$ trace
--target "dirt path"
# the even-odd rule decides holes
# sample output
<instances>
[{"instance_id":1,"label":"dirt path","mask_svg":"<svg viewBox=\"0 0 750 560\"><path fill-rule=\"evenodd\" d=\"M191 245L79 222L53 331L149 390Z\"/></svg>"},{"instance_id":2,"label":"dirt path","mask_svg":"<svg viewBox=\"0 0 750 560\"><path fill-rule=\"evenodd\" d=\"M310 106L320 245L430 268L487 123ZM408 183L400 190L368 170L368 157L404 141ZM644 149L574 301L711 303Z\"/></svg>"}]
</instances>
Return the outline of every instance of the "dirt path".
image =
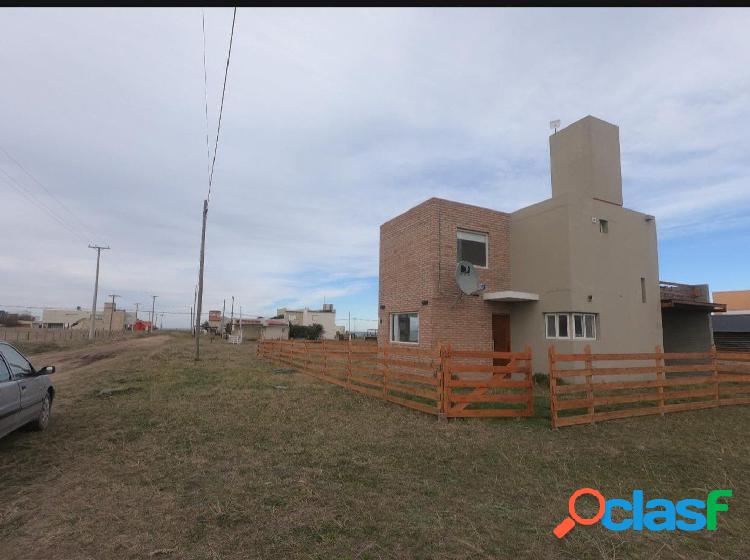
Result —
<instances>
[{"instance_id":1,"label":"dirt path","mask_svg":"<svg viewBox=\"0 0 750 560\"><path fill-rule=\"evenodd\" d=\"M147 337L121 340L105 344L75 349L61 350L37 354L31 354L29 358L36 368L48 365L53 365L57 368L54 377L56 382L68 378L73 371L90 365L96 362L112 359L127 351L155 349L163 345L170 339L169 335L158 335Z\"/></svg>"}]
</instances>

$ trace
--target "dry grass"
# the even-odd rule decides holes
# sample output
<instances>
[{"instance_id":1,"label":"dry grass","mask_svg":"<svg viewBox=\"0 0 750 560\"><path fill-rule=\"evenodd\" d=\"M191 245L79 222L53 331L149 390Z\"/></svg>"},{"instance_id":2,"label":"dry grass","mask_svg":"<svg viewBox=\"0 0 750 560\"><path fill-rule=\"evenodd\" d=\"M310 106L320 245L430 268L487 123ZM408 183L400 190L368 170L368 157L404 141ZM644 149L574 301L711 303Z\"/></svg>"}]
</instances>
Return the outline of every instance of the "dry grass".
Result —
<instances>
[{"instance_id":1,"label":"dry grass","mask_svg":"<svg viewBox=\"0 0 750 560\"><path fill-rule=\"evenodd\" d=\"M205 359L196 366L190 359L190 337L174 336L166 346L138 350L86 366L61 379L51 429L44 433L18 432L0 441L0 549L5 558L557 558L746 558L748 553L750 474L750 407L734 407L551 431L547 420L458 420L442 425L433 417L346 391L299 374L274 373L275 365L256 361L251 345L204 344ZM632 489L643 488L649 497L699 497L712 488L732 488L735 494L728 512L720 514L718 532L678 533L610 533L599 526L577 528L561 542L550 531L564 517L568 494L582 486L594 486L609 496L627 496ZM98 394L104 388L122 388L108 397Z\"/></svg>"}]
</instances>

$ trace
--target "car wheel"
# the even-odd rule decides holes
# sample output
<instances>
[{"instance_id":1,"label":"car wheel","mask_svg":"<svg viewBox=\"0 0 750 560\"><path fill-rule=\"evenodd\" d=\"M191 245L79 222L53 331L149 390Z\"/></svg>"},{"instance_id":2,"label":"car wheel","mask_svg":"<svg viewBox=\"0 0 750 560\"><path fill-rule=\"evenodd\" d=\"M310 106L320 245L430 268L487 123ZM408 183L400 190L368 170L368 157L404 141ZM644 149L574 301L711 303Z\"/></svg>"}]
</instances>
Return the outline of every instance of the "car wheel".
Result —
<instances>
[{"instance_id":1,"label":"car wheel","mask_svg":"<svg viewBox=\"0 0 750 560\"><path fill-rule=\"evenodd\" d=\"M35 430L40 431L46 430L48 426L51 413L51 400L50 395L48 392L43 399L41 409L39 415L36 420L35 420L30 423L30 427Z\"/></svg>"}]
</instances>

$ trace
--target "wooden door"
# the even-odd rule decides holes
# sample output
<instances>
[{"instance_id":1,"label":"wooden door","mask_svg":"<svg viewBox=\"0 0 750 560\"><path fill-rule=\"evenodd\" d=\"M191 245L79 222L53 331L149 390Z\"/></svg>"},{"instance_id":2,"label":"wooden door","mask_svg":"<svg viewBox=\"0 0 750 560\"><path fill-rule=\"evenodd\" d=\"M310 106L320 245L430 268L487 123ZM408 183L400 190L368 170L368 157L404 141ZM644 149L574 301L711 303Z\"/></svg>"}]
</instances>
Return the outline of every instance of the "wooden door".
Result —
<instances>
[{"instance_id":1,"label":"wooden door","mask_svg":"<svg viewBox=\"0 0 750 560\"><path fill-rule=\"evenodd\" d=\"M510 333L510 319L508 314L492 314L492 331L494 350L496 352L510 352L510 346L511 342ZM493 365L506 365L509 363L509 359L493 359Z\"/></svg>"}]
</instances>

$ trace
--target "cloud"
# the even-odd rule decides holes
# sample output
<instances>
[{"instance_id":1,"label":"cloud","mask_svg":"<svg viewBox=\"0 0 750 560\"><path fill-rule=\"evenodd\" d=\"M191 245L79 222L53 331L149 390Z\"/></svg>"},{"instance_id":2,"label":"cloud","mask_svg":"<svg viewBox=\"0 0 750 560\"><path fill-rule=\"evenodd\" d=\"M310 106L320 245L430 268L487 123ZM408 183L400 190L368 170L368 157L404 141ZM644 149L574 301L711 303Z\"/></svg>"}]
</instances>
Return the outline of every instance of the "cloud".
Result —
<instances>
[{"instance_id":1,"label":"cloud","mask_svg":"<svg viewBox=\"0 0 750 560\"><path fill-rule=\"evenodd\" d=\"M254 312L270 314L281 301L317 306L323 298L361 298L359 316L375 316L379 224L433 195L510 211L549 197L548 120L561 117L564 126L590 113L620 125L626 204L656 215L661 237L690 238L722 218L734 228L747 229L748 136L750 39L745 32L750 16L748 10L551 10L547 9L345 10L239 9L207 235L206 308L213 308L232 293ZM102 293L123 293L126 307L157 294L163 308L188 311L196 282L202 199L206 192L206 159L200 10L12 9L0 21L0 58L5 78L2 144L86 223L84 229L68 215L76 236L0 180L6 229L2 247L3 297L9 303L87 305L91 295L95 254L85 246L88 239L112 244L102 261ZM210 129L214 130L232 10L206 10ZM24 181L12 163L0 155L0 168Z\"/></svg>"}]
</instances>

